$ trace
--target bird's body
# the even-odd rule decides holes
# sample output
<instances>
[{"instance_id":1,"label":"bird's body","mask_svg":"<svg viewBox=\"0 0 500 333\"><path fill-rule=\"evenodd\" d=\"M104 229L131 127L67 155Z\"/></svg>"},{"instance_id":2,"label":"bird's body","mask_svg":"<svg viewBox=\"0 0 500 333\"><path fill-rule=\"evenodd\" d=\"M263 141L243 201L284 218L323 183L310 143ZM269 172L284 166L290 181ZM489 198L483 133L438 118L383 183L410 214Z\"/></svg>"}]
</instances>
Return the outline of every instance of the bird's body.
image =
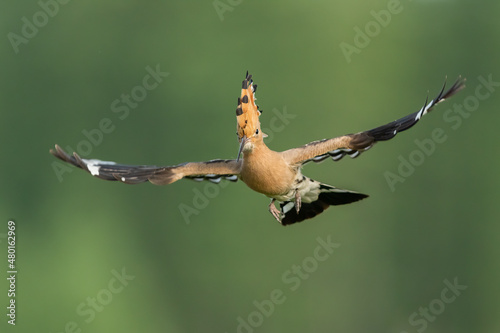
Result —
<instances>
[{"instance_id":1,"label":"bird's body","mask_svg":"<svg viewBox=\"0 0 500 333\"><path fill-rule=\"evenodd\" d=\"M285 195L291 190L291 186L296 178L300 168L289 165L284 159L281 153L270 150L261 140L255 147L252 152L243 152L242 166L240 174L240 178L248 187L257 192L273 197Z\"/></svg>"},{"instance_id":2,"label":"bird's body","mask_svg":"<svg viewBox=\"0 0 500 333\"><path fill-rule=\"evenodd\" d=\"M237 119L237 133L240 144L240 149L237 160L213 160L206 162L193 162L167 167L122 165L106 161L82 159L75 153L71 156L67 154L57 145L51 153L60 159L83 169L101 179L120 181L124 183L133 184L149 181L154 184L161 185L169 184L183 178L198 180L208 180L218 184L222 179L233 181L240 179L251 189L272 198L269 209L273 216L284 225L295 223L313 217L322 212L331 205L340 205L358 201L368 196L364 194L340 189L311 179L302 174L301 167L311 161L319 163L330 156L336 162L346 155L354 158L370 148L377 142L391 139L398 133L411 127L435 105L454 94L464 87L464 81L460 79L446 92L442 89L438 97L427 103L418 111L400 119L371 130L313 142L300 147L278 152L269 149L264 142L265 134L261 132L259 119L261 112L255 103L255 93L256 87L248 74L242 84L242 91L236 111ZM275 207L275 201L280 202L280 210Z\"/></svg>"}]
</instances>

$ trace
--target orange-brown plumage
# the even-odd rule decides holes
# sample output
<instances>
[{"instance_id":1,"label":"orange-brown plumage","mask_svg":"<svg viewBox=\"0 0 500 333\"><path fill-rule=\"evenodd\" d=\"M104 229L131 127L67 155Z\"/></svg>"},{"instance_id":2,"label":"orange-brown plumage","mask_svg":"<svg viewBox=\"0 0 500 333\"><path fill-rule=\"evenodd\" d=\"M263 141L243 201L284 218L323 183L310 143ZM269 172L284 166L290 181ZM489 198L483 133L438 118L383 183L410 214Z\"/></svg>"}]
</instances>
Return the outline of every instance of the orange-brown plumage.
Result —
<instances>
[{"instance_id":1,"label":"orange-brown plumage","mask_svg":"<svg viewBox=\"0 0 500 333\"><path fill-rule=\"evenodd\" d=\"M236 110L237 120L237 133L240 144L244 137L249 138L258 131L261 132L259 117L261 113L255 102L255 87L250 75L248 73L242 84L241 96L238 100L238 105Z\"/></svg>"},{"instance_id":2,"label":"orange-brown plumage","mask_svg":"<svg viewBox=\"0 0 500 333\"><path fill-rule=\"evenodd\" d=\"M464 80L459 78L452 87L445 92L444 87L436 98L425 104L420 110L400 119L371 130L312 142L303 146L280 152L273 151L266 146L263 140L266 136L261 130L259 117L262 113L255 102L255 91L257 86L253 84L252 77L247 71L236 111L237 121L237 134L240 145L237 159L189 163L166 167L124 165L111 162L82 158L77 154L69 155L57 145L51 153L58 158L85 170L94 176L102 179L118 181L129 184L135 184L147 181L159 185L166 185L183 178L198 180L208 180L217 184L223 179L235 181L239 178L250 188L271 198L269 209L273 216L284 225L290 224L314 217L331 205L339 205L354 202L367 197L365 194L339 189L333 186L321 183L302 175L301 170L302 165L311 161L318 162L330 157L336 162L346 155L355 158L378 142L391 139L399 132L409 129L416 123L438 103L453 95L464 87ZM280 210L276 208L274 201L280 201Z\"/></svg>"}]
</instances>

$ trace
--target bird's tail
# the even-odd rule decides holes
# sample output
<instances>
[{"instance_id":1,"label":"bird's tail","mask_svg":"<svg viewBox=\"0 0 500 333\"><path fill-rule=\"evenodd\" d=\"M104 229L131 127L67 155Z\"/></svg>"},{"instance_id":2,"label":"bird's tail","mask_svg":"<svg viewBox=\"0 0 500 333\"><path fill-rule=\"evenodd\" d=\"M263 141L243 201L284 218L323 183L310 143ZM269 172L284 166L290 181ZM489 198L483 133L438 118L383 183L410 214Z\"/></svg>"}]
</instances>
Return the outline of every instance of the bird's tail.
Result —
<instances>
[{"instance_id":1,"label":"bird's tail","mask_svg":"<svg viewBox=\"0 0 500 333\"><path fill-rule=\"evenodd\" d=\"M302 201L299 212L297 213L295 203L294 201L287 201L280 203L281 212L285 215L280 222L284 225L287 225L302 221L306 219L312 218L321 213L331 205L340 205L347 204L361 200L368 197L368 195L348 190L339 189L333 186L318 182L311 179L311 191L302 196ZM311 197L315 199L308 200Z\"/></svg>"}]
</instances>

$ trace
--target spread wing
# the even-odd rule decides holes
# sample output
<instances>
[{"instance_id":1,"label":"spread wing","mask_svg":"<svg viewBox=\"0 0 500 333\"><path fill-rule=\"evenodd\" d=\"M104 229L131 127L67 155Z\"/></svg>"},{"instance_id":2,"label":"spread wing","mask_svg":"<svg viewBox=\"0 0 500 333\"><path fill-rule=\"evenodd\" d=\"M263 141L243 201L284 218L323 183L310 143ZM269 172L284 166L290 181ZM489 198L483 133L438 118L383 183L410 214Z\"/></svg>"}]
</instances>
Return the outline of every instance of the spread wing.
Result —
<instances>
[{"instance_id":1,"label":"spread wing","mask_svg":"<svg viewBox=\"0 0 500 333\"><path fill-rule=\"evenodd\" d=\"M120 181L127 184L136 184L148 181L156 185L166 185L183 178L188 178L199 181L204 180L208 180L215 183L219 183L223 178L232 181L237 181L240 172L242 161L230 160L213 160L205 162L195 162L185 163L174 166L166 166L162 167L141 165L139 166L118 164L114 162L91 159L83 159L77 154L69 155L57 145L55 145L55 150L50 150L51 154L60 159L84 170L97 178L114 181Z\"/></svg>"},{"instance_id":2,"label":"spread wing","mask_svg":"<svg viewBox=\"0 0 500 333\"><path fill-rule=\"evenodd\" d=\"M336 162L346 155L354 158L358 156L363 152L371 148L376 142L388 140L392 138L398 133L410 128L418 122L422 116L431 111L434 106L452 96L465 87L465 80L459 77L452 87L445 92L445 84L438 96L431 101L426 100L425 104L420 110L400 119L379 127L366 131L347 135L331 139L326 139L312 142L303 146L282 152L283 156L288 163L300 165L311 161L320 162L330 157Z\"/></svg>"}]
</instances>

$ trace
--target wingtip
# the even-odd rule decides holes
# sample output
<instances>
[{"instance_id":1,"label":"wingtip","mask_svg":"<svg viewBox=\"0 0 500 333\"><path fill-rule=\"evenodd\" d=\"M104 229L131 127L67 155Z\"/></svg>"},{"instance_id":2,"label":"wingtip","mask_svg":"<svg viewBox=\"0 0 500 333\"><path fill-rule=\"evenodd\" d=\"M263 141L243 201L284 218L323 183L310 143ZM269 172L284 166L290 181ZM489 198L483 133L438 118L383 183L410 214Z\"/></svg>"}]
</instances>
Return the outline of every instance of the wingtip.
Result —
<instances>
[{"instance_id":1,"label":"wingtip","mask_svg":"<svg viewBox=\"0 0 500 333\"><path fill-rule=\"evenodd\" d=\"M57 152L58 152L60 148L56 143L54 146L54 149L51 148L49 151L49 153L56 157L57 157Z\"/></svg>"},{"instance_id":2,"label":"wingtip","mask_svg":"<svg viewBox=\"0 0 500 333\"><path fill-rule=\"evenodd\" d=\"M73 152L73 156L76 161L76 162L80 168L89 172L91 172L90 171L87 166L87 165L79 155L75 152Z\"/></svg>"},{"instance_id":3,"label":"wingtip","mask_svg":"<svg viewBox=\"0 0 500 333\"><path fill-rule=\"evenodd\" d=\"M466 82L466 78L462 78L462 77L460 74L457 79L451 87L447 91L443 93L440 100L444 100L452 96L460 91L466 87L465 82Z\"/></svg>"},{"instance_id":4,"label":"wingtip","mask_svg":"<svg viewBox=\"0 0 500 333\"><path fill-rule=\"evenodd\" d=\"M426 106L427 107L429 99L429 91L427 91L427 94L426 99L423 106L422 110L425 110Z\"/></svg>"},{"instance_id":5,"label":"wingtip","mask_svg":"<svg viewBox=\"0 0 500 333\"><path fill-rule=\"evenodd\" d=\"M459 75L454 85L457 85L456 91L458 92L459 91L465 88L466 88L466 83L467 79L461 77L463 76Z\"/></svg>"},{"instance_id":6,"label":"wingtip","mask_svg":"<svg viewBox=\"0 0 500 333\"><path fill-rule=\"evenodd\" d=\"M434 98L433 103L438 103L441 99L445 90L447 82L447 74L445 77L444 83L440 92L436 98Z\"/></svg>"},{"instance_id":7,"label":"wingtip","mask_svg":"<svg viewBox=\"0 0 500 333\"><path fill-rule=\"evenodd\" d=\"M49 151L52 155L61 160L65 162L67 162L71 164L74 164L70 157L59 145L55 144L54 149L50 149Z\"/></svg>"}]
</instances>

